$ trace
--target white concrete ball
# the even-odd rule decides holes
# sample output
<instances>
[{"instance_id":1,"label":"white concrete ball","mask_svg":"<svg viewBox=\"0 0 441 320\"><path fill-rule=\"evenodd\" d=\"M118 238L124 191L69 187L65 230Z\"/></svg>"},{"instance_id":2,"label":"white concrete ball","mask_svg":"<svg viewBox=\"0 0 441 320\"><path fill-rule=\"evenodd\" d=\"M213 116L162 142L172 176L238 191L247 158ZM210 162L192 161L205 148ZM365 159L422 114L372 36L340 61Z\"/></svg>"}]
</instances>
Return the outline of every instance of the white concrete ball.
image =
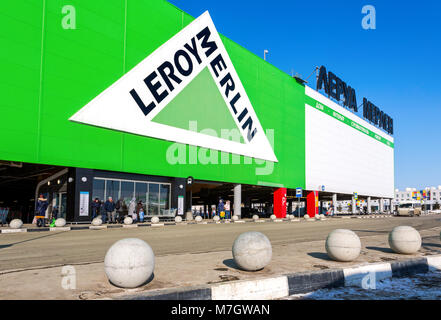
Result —
<instances>
[{"instance_id":1,"label":"white concrete ball","mask_svg":"<svg viewBox=\"0 0 441 320\"><path fill-rule=\"evenodd\" d=\"M232 251L233 257L237 265L242 269L248 271L254 271L262 269L271 261L272 255L272 247L268 238L263 234L259 232L246 232L239 235L235 240L233 244Z\"/></svg>"},{"instance_id":2,"label":"white concrete ball","mask_svg":"<svg viewBox=\"0 0 441 320\"><path fill-rule=\"evenodd\" d=\"M152 248L143 240L135 238L127 238L118 241L111 246L107 252L104 260L105 272L111 283L119 287L126 288L135 288L144 284L152 276L155 264L155 257Z\"/></svg>"},{"instance_id":3,"label":"white concrete ball","mask_svg":"<svg viewBox=\"0 0 441 320\"><path fill-rule=\"evenodd\" d=\"M133 218L132 218L128 216L124 218L124 224L127 225L131 225L133 222Z\"/></svg>"},{"instance_id":4,"label":"white concrete ball","mask_svg":"<svg viewBox=\"0 0 441 320\"><path fill-rule=\"evenodd\" d=\"M195 221L197 222L201 222L203 220L201 216L196 216Z\"/></svg>"},{"instance_id":5,"label":"white concrete ball","mask_svg":"<svg viewBox=\"0 0 441 320\"><path fill-rule=\"evenodd\" d=\"M176 216L175 218L175 222L178 223L182 222L182 217L180 216Z\"/></svg>"},{"instance_id":6,"label":"white concrete ball","mask_svg":"<svg viewBox=\"0 0 441 320\"><path fill-rule=\"evenodd\" d=\"M257 215L253 215L252 219L256 221L259 220L259 216Z\"/></svg>"},{"instance_id":7,"label":"white concrete ball","mask_svg":"<svg viewBox=\"0 0 441 320\"><path fill-rule=\"evenodd\" d=\"M304 217L304 219L310 219L310 216L307 214L305 214Z\"/></svg>"},{"instance_id":8,"label":"white concrete ball","mask_svg":"<svg viewBox=\"0 0 441 320\"><path fill-rule=\"evenodd\" d=\"M95 226L99 226L103 223L102 222L101 218L94 218L92 221L92 225Z\"/></svg>"},{"instance_id":9,"label":"white concrete ball","mask_svg":"<svg viewBox=\"0 0 441 320\"><path fill-rule=\"evenodd\" d=\"M55 226L58 227L64 227L66 224L66 220L63 218L57 218L55 222Z\"/></svg>"},{"instance_id":10,"label":"white concrete ball","mask_svg":"<svg viewBox=\"0 0 441 320\"><path fill-rule=\"evenodd\" d=\"M12 219L14 220L10 221L9 226L11 229L20 229L23 225L23 223L21 219Z\"/></svg>"},{"instance_id":11,"label":"white concrete ball","mask_svg":"<svg viewBox=\"0 0 441 320\"><path fill-rule=\"evenodd\" d=\"M291 214L289 216L288 214L288 218L291 220L294 220L295 218L295 216Z\"/></svg>"},{"instance_id":12,"label":"white concrete ball","mask_svg":"<svg viewBox=\"0 0 441 320\"><path fill-rule=\"evenodd\" d=\"M356 233L350 230L344 229L337 229L330 232L327 238L325 246L328 256L335 261L339 261L346 262L355 260L360 254L361 248L361 243L360 239Z\"/></svg>"},{"instance_id":13,"label":"white concrete ball","mask_svg":"<svg viewBox=\"0 0 441 320\"><path fill-rule=\"evenodd\" d=\"M421 247L422 242L421 237L418 231L412 227L408 226L396 226L389 234L389 245L391 249L397 253L406 254L412 254L417 252Z\"/></svg>"},{"instance_id":14,"label":"white concrete ball","mask_svg":"<svg viewBox=\"0 0 441 320\"><path fill-rule=\"evenodd\" d=\"M240 218L236 215L235 214L232 218L233 221L238 221L239 219Z\"/></svg>"},{"instance_id":15,"label":"white concrete ball","mask_svg":"<svg viewBox=\"0 0 441 320\"><path fill-rule=\"evenodd\" d=\"M159 223L159 217L155 216L151 218L151 223L155 224Z\"/></svg>"},{"instance_id":16,"label":"white concrete ball","mask_svg":"<svg viewBox=\"0 0 441 320\"><path fill-rule=\"evenodd\" d=\"M220 220L220 217L216 215L213 217L213 221L217 222L218 221ZM202 219L201 220L202 222Z\"/></svg>"},{"instance_id":17,"label":"white concrete ball","mask_svg":"<svg viewBox=\"0 0 441 320\"><path fill-rule=\"evenodd\" d=\"M272 220L278 219L277 218L273 213L270 217L271 221Z\"/></svg>"}]
</instances>

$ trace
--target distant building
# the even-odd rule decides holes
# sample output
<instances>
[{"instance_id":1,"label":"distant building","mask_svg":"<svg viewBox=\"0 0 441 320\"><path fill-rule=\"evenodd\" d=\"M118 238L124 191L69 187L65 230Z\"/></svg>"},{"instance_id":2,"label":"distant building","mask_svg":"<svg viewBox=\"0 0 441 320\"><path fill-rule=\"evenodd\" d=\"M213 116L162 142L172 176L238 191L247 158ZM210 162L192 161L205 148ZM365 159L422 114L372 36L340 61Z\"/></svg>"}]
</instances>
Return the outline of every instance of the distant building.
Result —
<instances>
[{"instance_id":1,"label":"distant building","mask_svg":"<svg viewBox=\"0 0 441 320\"><path fill-rule=\"evenodd\" d=\"M428 209L432 210L434 206L441 206L441 184L437 187L427 187L418 189L409 187L404 190L395 189L393 203L393 205L398 205L402 203L412 201L416 201L428 206L427 210Z\"/></svg>"}]
</instances>

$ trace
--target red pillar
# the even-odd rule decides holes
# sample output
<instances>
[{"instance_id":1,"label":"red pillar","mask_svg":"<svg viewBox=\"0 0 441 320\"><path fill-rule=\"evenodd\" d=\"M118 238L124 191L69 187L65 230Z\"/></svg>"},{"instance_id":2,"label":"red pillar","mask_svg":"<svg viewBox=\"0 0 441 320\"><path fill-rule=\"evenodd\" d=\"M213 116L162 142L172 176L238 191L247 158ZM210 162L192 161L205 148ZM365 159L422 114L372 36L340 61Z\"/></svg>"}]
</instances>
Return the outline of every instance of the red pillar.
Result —
<instances>
[{"instance_id":1,"label":"red pillar","mask_svg":"<svg viewBox=\"0 0 441 320\"><path fill-rule=\"evenodd\" d=\"M274 215L278 218L285 218L286 216L286 195L287 189L285 188L278 188L274 193Z\"/></svg>"},{"instance_id":2,"label":"red pillar","mask_svg":"<svg viewBox=\"0 0 441 320\"><path fill-rule=\"evenodd\" d=\"M318 196L319 192L317 191L311 191L307 193L307 212L306 212L311 218L318 214L319 207L318 200Z\"/></svg>"}]
</instances>

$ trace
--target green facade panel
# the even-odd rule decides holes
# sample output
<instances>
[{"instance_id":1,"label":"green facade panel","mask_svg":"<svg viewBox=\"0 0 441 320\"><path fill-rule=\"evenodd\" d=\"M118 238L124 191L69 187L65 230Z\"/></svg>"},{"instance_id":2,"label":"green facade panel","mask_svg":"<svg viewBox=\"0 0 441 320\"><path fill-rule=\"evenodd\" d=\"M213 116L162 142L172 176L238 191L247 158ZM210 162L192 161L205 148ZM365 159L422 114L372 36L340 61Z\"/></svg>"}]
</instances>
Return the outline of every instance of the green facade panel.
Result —
<instances>
[{"instance_id":1,"label":"green facade panel","mask_svg":"<svg viewBox=\"0 0 441 320\"><path fill-rule=\"evenodd\" d=\"M82 1L42 0L4 3L0 11L0 25L4 31L0 36L7 49L0 53L3 75L0 81L3 99L0 105L0 113L3 129L0 138L0 159L5 160L128 172L155 175L183 177L192 176L197 179L251 184L278 185L290 188L305 187L305 88L289 76L227 38L221 38L247 93L264 130L269 130L269 140L274 142L273 149L279 162L273 163L177 143L72 122L67 119L195 19L164 0L134 1L130 0L110 1ZM67 5L75 7L76 29L64 29L62 8ZM173 164L167 158L172 149L185 155L185 163ZM184 124L181 120L192 116L169 112L167 122ZM181 99L182 106L175 106L179 111L192 108L190 99ZM207 109L198 106L201 118L217 117ZM205 156L194 164L193 157L194 153ZM202 81L199 85L202 93L205 89Z\"/></svg>"}]
</instances>

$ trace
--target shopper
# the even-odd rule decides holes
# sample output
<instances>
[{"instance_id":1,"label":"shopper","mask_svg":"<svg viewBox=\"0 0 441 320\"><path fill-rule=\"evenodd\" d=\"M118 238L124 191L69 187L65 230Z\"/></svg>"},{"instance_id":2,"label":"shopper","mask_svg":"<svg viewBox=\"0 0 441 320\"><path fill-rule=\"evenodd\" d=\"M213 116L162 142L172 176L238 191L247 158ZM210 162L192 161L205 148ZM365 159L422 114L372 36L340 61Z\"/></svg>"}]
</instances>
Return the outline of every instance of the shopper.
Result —
<instances>
[{"instance_id":1,"label":"shopper","mask_svg":"<svg viewBox=\"0 0 441 320\"><path fill-rule=\"evenodd\" d=\"M143 216L144 219L144 210L142 201L139 201L136 208L136 217L138 217L140 221L141 222L142 222L141 219L141 212Z\"/></svg>"},{"instance_id":2,"label":"shopper","mask_svg":"<svg viewBox=\"0 0 441 320\"><path fill-rule=\"evenodd\" d=\"M37 202L36 210L37 226L42 227L46 226L45 225L45 217L46 211L48 207L48 202L46 198L44 198L43 194L40 194L40 195Z\"/></svg>"},{"instance_id":3,"label":"shopper","mask_svg":"<svg viewBox=\"0 0 441 320\"><path fill-rule=\"evenodd\" d=\"M218 206L217 210L218 208L218 213L221 219L223 219L225 217L224 204L222 199L220 199L219 202Z\"/></svg>"},{"instance_id":4,"label":"shopper","mask_svg":"<svg viewBox=\"0 0 441 320\"><path fill-rule=\"evenodd\" d=\"M105 222L106 224L107 216L105 209L105 204L103 200L101 202L100 200L99 214L101 217L101 219L104 224Z\"/></svg>"},{"instance_id":5,"label":"shopper","mask_svg":"<svg viewBox=\"0 0 441 320\"><path fill-rule=\"evenodd\" d=\"M226 219L230 219L231 218L230 215L231 211L230 210L230 202L231 201L227 200L224 207L225 211Z\"/></svg>"},{"instance_id":6,"label":"shopper","mask_svg":"<svg viewBox=\"0 0 441 320\"><path fill-rule=\"evenodd\" d=\"M123 216L124 204L124 203L123 199L119 199L116 204L115 209L116 207L116 221L119 222L121 217Z\"/></svg>"},{"instance_id":7,"label":"shopper","mask_svg":"<svg viewBox=\"0 0 441 320\"><path fill-rule=\"evenodd\" d=\"M98 214L100 209L101 203L98 197L97 197L93 200L92 205L92 220L97 217Z\"/></svg>"},{"instance_id":8,"label":"shopper","mask_svg":"<svg viewBox=\"0 0 441 320\"><path fill-rule=\"evenodd\" d=\"M128 213L128 215L132 217L134 223L136 220L136 199L137 198L133 197L129 204Z\"/></svg>"},{"instance_id":9,"label":"shopper","mask_svg":"<svg viewBox=\"0 0 441 320\"><path fill-rule=\"evenodd\" d=\"M144 209L141 201L141 208L140 206L138 214L139 218L139 221L142 223L144 219L144 214L145 216Z\"/></svg>"},{"instance_id":10,"label":"shopper","mask_svg":"<svg viewBox=\"0 0 441 320\"><path fill-rule=\"evenodd\" d=\"M108 223L115 223L115 212L116 214L115 208L115 204L112 197L108 197L108 199L105 204L104 207L105 210L109 221Z\"/></svg>"}]
</instances>

